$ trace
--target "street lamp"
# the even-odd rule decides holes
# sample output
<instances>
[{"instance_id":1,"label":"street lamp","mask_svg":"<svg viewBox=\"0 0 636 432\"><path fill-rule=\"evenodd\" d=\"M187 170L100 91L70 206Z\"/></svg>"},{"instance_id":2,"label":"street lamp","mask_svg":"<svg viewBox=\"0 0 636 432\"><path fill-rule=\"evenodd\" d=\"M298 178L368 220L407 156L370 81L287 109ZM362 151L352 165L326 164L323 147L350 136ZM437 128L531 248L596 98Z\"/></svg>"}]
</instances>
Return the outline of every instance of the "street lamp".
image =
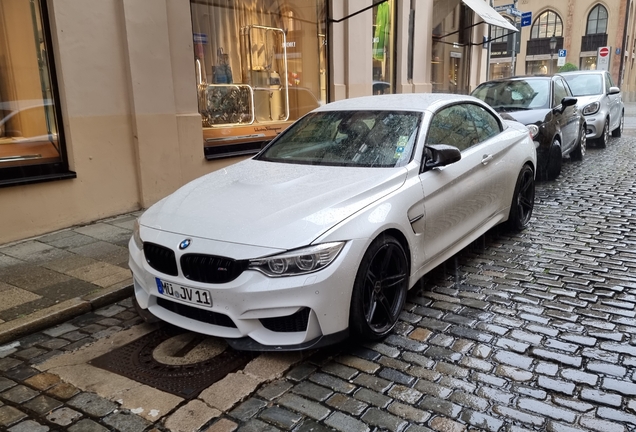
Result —
<instances>
[{"instance_id":1,"label":"street lamp","mask_svg":"<svg viewBox=\"0 0 636 432\"><path fill-rule=\"evenodd\" d=\"M553 58L557 43L557 38L556 40L555 34L553 34L549 41L550 53L550 60L551 58L550 65L550 75L554 74L552 70L553 66Z\"/></svg>"}]
</instances>

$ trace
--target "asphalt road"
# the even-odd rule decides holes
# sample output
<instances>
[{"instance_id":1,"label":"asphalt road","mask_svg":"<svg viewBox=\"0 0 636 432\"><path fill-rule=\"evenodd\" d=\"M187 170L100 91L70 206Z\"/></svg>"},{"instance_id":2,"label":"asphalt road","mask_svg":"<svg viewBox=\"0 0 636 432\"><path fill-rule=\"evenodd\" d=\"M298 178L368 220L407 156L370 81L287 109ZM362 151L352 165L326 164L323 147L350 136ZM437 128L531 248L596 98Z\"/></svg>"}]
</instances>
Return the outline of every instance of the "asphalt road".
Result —
<instances>
[{"instance_id":1,"label":"asphalt road","mask_svg":"<svg viewBox=\"0 0 636 432\"><path fill-rule=\"evenodd\" d=\"M101 392L99 385L81 379L71 385L42 370L54 371L51 363L79 348L83 353L99 342L105 345L123 331L138 327L129 300L21 339L18 347L0 349L0 426L12 432L57 430L80 431L137 431L154 430L253 431L277 430L406 431L592 431L607 432L636 430L636 201L636 163L636 106L629 105L624 137L612 139L605 150L590 145L583 162L565 162L561 176L555 181L538 183L534 215L529 228L521 234L511 234L496 228L424 278L419 286L413 289L394 333L381 343L364 345L351 343L294 356L272 358L284 367L243 391L242 383L256 374L246 369L225 381L227 387L211 386L196 399L178 401L156 419Z\"/></svg>"}]
</instances>

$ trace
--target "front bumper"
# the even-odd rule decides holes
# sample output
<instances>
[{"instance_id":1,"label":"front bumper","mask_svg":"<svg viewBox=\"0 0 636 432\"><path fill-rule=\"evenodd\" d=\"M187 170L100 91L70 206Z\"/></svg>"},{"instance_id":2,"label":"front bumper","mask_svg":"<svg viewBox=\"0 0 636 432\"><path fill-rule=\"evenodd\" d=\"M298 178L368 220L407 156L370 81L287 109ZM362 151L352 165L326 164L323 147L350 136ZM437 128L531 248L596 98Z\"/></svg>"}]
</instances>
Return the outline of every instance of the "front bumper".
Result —
<instances>
[{"instance_id":1,"label":"front bumper","mask_svg":"<svg viewBox=\"0 0 636 432\"><path fill-rule=\"evenodd\" d=\"M185 278L179 264L182 253L177 247L170 247L175 252L179 275L172 276L159 272L147 263L143 253L131 238L129 265L133 273L135 298L141 310L146 310L159 319L185 329L213 336L227 338L229 343L239 349L255 350L278 349L284 350L305 349L339 341L347 337L351 293L360 260L367 244L361 240L349 241L334 261L327 267L317 272L304 275L274 278L253 270L245 270L235 279L227 283L215 284L197 282ZM197 238L189 252L203 253L237 259L246 259L246 254L253 254L256 248L250 246L232 245ZM197 305L161 294L158 289L156 277L171 284L207 291L212 299L212 307ZM184 236L154 230L152 242L167 247L178 245ZM248 258L257 258L265 255L256 255Z\"/></svg>"},{"instance_id":2,"label":"front bumper","mask_svg":"<svg viewBox=\"0 0 636 432\"><path fill-rule=\"evenodd\" d=\"M604 110L599 110L596 114L584 116L587 125L586 130L586 135L587 139L596 139L602 136L606 118L607 118L607 114Z\"/></svg>"}]
</instances>

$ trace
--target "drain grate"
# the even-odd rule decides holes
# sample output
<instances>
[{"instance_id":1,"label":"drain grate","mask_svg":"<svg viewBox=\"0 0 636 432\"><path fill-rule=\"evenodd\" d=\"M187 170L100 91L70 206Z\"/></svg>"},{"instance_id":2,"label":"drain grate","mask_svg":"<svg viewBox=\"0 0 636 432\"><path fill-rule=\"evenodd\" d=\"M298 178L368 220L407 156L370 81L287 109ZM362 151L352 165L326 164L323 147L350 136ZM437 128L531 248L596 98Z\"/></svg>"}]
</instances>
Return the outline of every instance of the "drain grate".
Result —
<instances>
[{"instance_id":1,"label":"drain grate","mask_svg":"<svg viewBox=\"0 0 636 432\"><path fill-rule=\"evenodd\" d=\"M154 358L153 353L158 346L169 339L187 331L171 326L166 326L117 349L96 358L89 362L90 364L147 385L187 399L191 399L197 396L201 391L223 378L228 374L244 367L251 360L256 357L259 353L236 351L228 346L222 352L215 356L199 362L182 365L165 364L158 361ZM195 341L200 341L207 337L202 335L197 337L188 345L192 346Z\"/></svg>"}]
</instances>

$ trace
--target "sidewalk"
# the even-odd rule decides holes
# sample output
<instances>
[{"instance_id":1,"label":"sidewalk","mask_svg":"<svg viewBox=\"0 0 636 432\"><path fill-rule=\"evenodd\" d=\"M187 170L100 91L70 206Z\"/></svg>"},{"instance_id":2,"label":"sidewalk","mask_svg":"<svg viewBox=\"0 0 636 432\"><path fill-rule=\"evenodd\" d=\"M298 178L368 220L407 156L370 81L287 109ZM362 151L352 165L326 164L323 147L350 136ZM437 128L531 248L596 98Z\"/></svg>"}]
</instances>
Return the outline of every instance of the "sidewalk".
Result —
<instances>
[{"instance_id":1,"label":"sidewalk","mask_svg":"<svg viewBox=\"0 0 636 432\"><path fill-rule=\"evenodd\" d=\"M104 306L132 295L132 276L127 264L128 260L127 244L131 236L134 222L141 212L133 212L37 237L0 246L0 344L17 339L21 336L53 325L73 317Z\"/></svg>"}]
</instances>

